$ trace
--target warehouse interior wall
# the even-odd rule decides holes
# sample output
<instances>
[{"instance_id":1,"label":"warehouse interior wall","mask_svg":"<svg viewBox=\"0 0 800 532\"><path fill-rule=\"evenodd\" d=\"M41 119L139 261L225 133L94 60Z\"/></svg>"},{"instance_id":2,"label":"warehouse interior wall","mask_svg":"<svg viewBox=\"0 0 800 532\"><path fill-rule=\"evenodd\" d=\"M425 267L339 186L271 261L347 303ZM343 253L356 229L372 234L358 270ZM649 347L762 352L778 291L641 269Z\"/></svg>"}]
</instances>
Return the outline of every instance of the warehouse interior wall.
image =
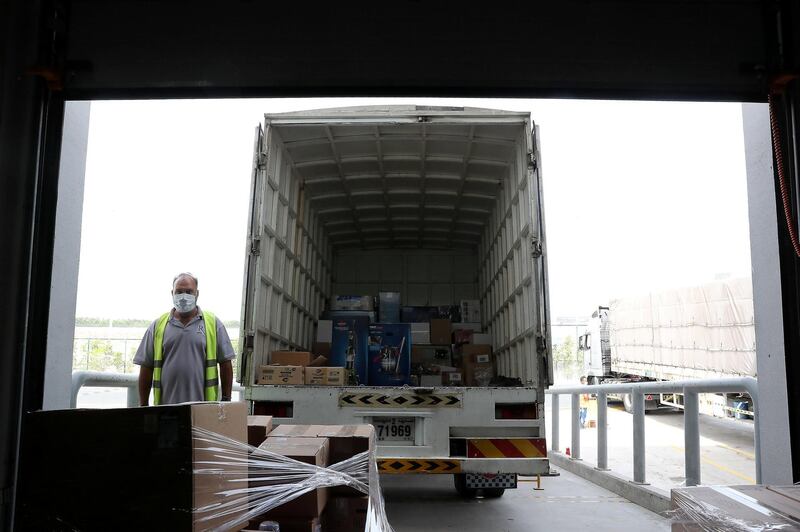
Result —
<instances>
[{"instance_id":1,"label":"warehouse interior wall","mask_svg":"<svg viewBox=\"0 0 800 532\"><path fill-rule=\"evenodd\" d=\"M785 79L790 89L777 99L783 133L795 129L800 113L796 76L800 69L800 8L795 0L699 0L695 2L605 0L520 3L508 0L454 10L446 3L431 5L411 0L385 5L374 2L335 3L311 11L302 3L199 0L189 9L180 2L131 0L108 3L91 0L7 0L0 4L0 177L0 248L5 259L0 261L0 439L0 523L10 528L22 412L43 408L58 191L58 175L65 99L284 96L488 96L657 99L764 102L776 79ZM800 269L782 225L777 225L786 354L800 345ZM795 382L800 376L798 362L786 357L793 480L800 480L800 417ZM794 210L797 214L797 139L793 137L785 149Z\"/></svg>"}]
</instances>

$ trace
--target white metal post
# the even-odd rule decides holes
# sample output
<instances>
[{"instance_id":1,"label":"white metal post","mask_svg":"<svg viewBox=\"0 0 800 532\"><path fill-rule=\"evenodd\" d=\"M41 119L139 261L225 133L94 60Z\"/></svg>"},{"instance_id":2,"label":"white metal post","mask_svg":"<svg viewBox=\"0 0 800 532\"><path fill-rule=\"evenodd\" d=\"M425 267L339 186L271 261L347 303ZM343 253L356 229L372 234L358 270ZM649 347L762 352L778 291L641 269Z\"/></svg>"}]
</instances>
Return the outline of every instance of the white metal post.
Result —
<instances>
[{"instance_id":1,"label":"white metal post","mask_svg":"<svg viewBox=\"0 0 800 532\"><path fill-rule=\"evenodd\" d=\"M693 391L688 391L684 393L684 414L685 480L686 486L695 486L700 484L701 474L699 428L699 406L698 393Z\"/></svg>"},{"instance_id":2,"label":"white metal post","mask_svg":"<svg viewBox=\"0 0 800 532\"><path fill-rule=\"evenodd\" d=\"M597 465L596 469L606 471L608 470L607 461L607 396L606 392L602 391L597 394Z\"/></svg>"},{"instance_id":3,"label":"white metal post","mask_svg":"<svg viewBox=\"0 0 800 532\"><path fill-rule=\"evenodd\" d=\"M554 451L560 451L559 433L560 429L559 424L559 416L560 412L559 407L559 394L551 394L551 425L552 429L551 440L551 449Z\"/></svg>"},{"instance_id":4,"label":"white metal post","mask_svg":"<svg viewBox=\"0 0 800 532\"><path fill-rule=\"evenodd\" d=\"M572 422L572 428L571 455L573 459L580 459L580 428L579 420L580 398L580 394L575 393L571 394L572 402L571 414Z\"/></svg>"},{"instance_id":5,"label":"white metal post","mask_svg":"<svg viewBox=\"0 0 800 532\"><path fill-rule=\"evenodd\" d=\"M630 391L633 409L633 454L634 466L633 479L634 483L642 484L646 483L645 469L646 465L645 458L645 421L644 417L645 409L644 395L640 389L634 389Z\"/></svg>"}]
</instances>

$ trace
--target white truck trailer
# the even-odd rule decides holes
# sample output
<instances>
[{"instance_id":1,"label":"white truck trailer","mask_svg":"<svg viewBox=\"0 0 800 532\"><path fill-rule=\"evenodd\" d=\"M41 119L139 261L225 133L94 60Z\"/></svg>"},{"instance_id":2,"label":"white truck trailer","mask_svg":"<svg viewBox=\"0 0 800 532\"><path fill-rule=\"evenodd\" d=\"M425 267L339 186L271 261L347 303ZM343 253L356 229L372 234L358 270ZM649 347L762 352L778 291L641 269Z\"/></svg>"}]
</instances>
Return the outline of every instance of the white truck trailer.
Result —
<instances>
[{"instance_id":1,"label":"white truck trailer","mask_svg":"<svg viewBox=\"0 0 800 532\"><path fill-rule=\"evenodd\" d=\"M579 337L578 347L583 356L585 373L590 384L606 382L627 382L756 376L756 356L752 283L750 277L723 280L613 300L608 307L601 306L594 311L585 333ZM646 397L646 409L653 409L662 404L682 407L682 397L652 395ZM721 409L741 413L741 409L720 401ZM626 410L631 411L630 396L615 397L623 402Z\"/></svg>"},{"instance_id":2,"label":"white truck trailer","mask_svg":"<svg viewBox=\"0 0 800 532\"><path fill-rule=\"evenodd\" d=\"M380 472L407 474L454 474L460 494L499 496L506 487L516 487L516 476L547 473L543 390L552 383L540 159L536 128L527 113L465 108L392 106L330 109L266 115L263 125L256 128L243 302L239 377L254 413L273 414L276 424L373 424L379 427L401 426L404 430L379 430L378 455ZM453 305L464 299L480 300L483 331L491 335L496 374L521 381L517 387L346 387L256 385L256 368L269 363L272 350L309 350L318 320L333 294L376 294L380 291L399 291L404 305Z\"/></svg>"}]
</instances>

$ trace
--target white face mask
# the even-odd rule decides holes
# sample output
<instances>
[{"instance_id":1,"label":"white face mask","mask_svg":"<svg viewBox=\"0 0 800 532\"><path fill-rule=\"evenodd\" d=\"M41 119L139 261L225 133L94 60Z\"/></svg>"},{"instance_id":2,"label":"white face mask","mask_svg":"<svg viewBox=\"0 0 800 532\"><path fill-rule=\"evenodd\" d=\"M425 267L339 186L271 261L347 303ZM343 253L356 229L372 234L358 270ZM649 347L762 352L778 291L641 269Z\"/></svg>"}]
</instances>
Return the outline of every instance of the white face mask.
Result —
<instances>
[{"instance_id":1,"label":"white face mask","mask_svg":"<svg viewBox=\"0 0 800 532\"><path fill-rule=\"evenodd\" d=\"M173 294L173 301L175 309L180 313L185 314L191 312L195 309L196 305L196 296L192 294L184 293L180 293L176 294Z\"/></svg>"}]
</instances>

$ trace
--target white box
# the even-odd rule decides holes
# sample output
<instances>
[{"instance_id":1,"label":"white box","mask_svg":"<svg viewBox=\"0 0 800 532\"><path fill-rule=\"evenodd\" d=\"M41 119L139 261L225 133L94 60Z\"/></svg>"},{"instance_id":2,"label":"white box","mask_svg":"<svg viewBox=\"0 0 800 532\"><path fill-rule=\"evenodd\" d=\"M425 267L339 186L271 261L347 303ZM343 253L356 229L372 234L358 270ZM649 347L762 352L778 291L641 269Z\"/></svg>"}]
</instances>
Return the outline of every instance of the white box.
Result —
<instances>
[{"instance_id":1,"label":"white box","mask_svg":"<svg viewBox=\"0 0 800 532\"><path fill-rule=\"evenodd\" d=\"M328 343L332 343L332 320L318 320L316 338L316 342Z\"/></svg>"},{"instance_id":2,"label":"white box","mask_svg":"<svg viewBox=\"0 0 800 532\"><path fill-rule=\"evenodd\" d=\"M413 331L411 333L411 342L412 346L416 345L425 344L430 344L430 335L429 331L421 331L417 332Z\"/></svg>"},{"instance_id":3,"label":"white box","mask_svg":"<svg viewBox=\"0 0 800 532\"><path fill-rule=\"evenodd\" d=\"M473 333L473 339L472 343L478 345L492 345L492 338L490 334L480 333Z\"/></svg>"},{"instance_id":4,"label":"white box","mask_svg":"<svg viewBox=\"0 0 800 532\"><path fill-rule=\"evenodd\" d=\"M430 322L416 322L414 323L410 323L411 327L411 332L423 332L430 333Z\"/></svg>"},{"instance_id":5,"label":"white box","mask_svg":"<svg viewBox=\"0 0 800 532\"><path fill-rule=\"evenodd\" d=\"M374 297L366 295L334 295L331 299L331 310L346 310L369 311L374 311L373 298Z\"/></svg>"},{"instance_id":6,"label":"white box","mask_svg":"<svg viewBox=\"0 0 800 532\"><path fill-rule=\"evenodd\" d=\"M479 300L461 300L461 317L464 322L481 322L480 304Z\"/></svg>"}]
</instances>

